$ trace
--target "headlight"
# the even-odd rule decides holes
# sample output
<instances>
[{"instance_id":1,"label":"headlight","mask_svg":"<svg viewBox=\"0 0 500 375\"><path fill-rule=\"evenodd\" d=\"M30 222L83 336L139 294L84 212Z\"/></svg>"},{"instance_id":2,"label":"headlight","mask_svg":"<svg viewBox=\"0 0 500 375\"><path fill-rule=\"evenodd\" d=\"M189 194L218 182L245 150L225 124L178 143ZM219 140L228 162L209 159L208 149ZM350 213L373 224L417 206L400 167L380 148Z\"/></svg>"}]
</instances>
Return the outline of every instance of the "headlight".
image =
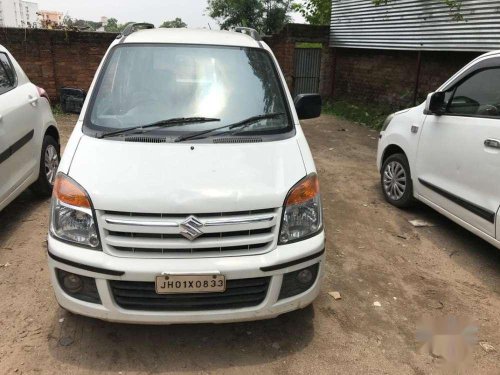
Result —
<instances>
[{"instance_id":1,"label":"headlight","mask_svg":"<svg viewBox=\"0 0 500 375\"><path fill-rule=\"evenodd\" d=\"M307 238L319 232L322 228L322 213L318 177L314 172L298 183L290 190L285 201L283 214L280 231L279 244L286 244Z\"/></svg>"},{"instance_id":2,"label":"headlight","mask_svg":"<svg viewBox=\"0 0 500 375\"><path fill-rule=\"evenodd\" d=\"M100 244L97 227L94 216L90 199L84 189L69 177L59 172L54 183L52 202L51 221L50 230L53 236L62 240L89 247L93 249L99 249Z\"/></svg>"},{"instance_id":3,"label":"headlight","mask_svg":"<svg viewBox=\"0 0 500 375\"><path fill-rule=\"evenodd\" d=\"M394 114L390 114L385 120L382 127L381 131L385 131L392 120L394 118L395 114L393 113Z\"/></svg>"}]
</instances>

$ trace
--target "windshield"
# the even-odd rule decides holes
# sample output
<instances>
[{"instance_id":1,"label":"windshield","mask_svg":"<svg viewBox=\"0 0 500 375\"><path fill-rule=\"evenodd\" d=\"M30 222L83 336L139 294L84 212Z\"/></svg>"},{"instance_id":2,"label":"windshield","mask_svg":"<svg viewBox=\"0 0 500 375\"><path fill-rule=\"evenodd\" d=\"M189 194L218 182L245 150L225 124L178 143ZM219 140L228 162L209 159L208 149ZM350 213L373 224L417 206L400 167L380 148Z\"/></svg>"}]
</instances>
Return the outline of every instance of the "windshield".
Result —
<instances>
[{"instance_id":1,"label":"windshield","mask_svg":"<svg viewBox=\"0 0 500 375\"><path fill-rule=\"evenodd\" d=\"M156 129L150 133L184 135L214 128L244 120L250 117L283 112L285 116L263 119L247 127L240 134L249 132L262 134L287 132L292 129L285 104L283 91L270 55L264 50L251 48L178 45L124 45L116 47L108 58L98 81L91 104L90 121L86 121L86 126L104 132L149 124L174 118L202 117L220 119L216 122L194 122Z\"/></svg>"}]
</instances>

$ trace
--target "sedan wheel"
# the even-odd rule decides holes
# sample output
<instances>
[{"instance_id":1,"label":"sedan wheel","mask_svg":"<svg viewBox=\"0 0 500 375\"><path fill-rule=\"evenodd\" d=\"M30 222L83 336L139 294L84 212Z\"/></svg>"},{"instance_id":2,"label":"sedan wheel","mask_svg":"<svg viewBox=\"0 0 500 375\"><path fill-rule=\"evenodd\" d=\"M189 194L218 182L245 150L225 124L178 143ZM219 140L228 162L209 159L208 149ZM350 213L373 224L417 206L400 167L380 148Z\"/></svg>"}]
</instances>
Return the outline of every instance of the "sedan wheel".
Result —
<instances>
[{"instance_id":1,"label":"sedan wheel","mask_svg":"<svg viewBox=\"0 0 500 375\"><path fill-rule=\"evenodd\" d=\"M384 161L381 172L381 182L383 194L388 202L395 206L402 208L406 208L412 206L415 202L413 195L413 187L409 164L405 154L398 153L390 156Z\"/></svg>"},{"instance_id":2,"label":"sedan wheel","mask_svg":"<svg viewBox=\"0 0 500 375\"><path fill-rule=\"evenodd\" d=\"M391 199L396 200L400 200L403 196L406 190L407 178L405 170L403 166L397 161L393 161L386 165L384 172L383 183L385 192Z\"/></svg>"},{"instance_id":3,"label":"sedan wheel","mask_svg":"<svg viewBox=\"0 0 500 375\"><path fill-rule=\"evenodd\" d=\"M31 186L31 190L37 195L41 197L49 197L51 196L56 176L59 165L60 159L59 149L60 147L56 139L49 135L45 135L42 146L40 156L40 162L39 173L37 181Z\"/></svg>"},{"instance_id":4,"label":"sedan wheel","mask_svg":"<svg viewBox=\"0 0 500 375\"><path fill-rule=\"evenodd\" d=\"M55 178L59 164L59 158L58 153L56 149L53 145L49 144L46 149L45 154L44 160L45 170L45 174L48 182L52 185L54 184Z\"/></svg>"}]
</instances>

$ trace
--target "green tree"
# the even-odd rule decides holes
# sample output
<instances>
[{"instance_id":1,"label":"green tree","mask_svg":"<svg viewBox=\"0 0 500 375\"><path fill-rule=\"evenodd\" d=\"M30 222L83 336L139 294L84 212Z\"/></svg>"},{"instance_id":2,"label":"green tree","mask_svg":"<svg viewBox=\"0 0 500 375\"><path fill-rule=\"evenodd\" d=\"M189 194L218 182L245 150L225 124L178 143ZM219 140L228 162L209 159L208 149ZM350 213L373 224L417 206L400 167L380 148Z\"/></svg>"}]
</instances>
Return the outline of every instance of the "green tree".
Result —
<instances>
[{"instance_id":1,"label":"green tree","mask_svg":"<svg viewBox=\"0 0 500 375\"><path fill-rule=\"evenodd\" d=\"M162 22L164 23L161 26L160 24L160 28L187 28L187 24L184 22L183 22L181 18L175 18L174 20Z\"/></svg>"},{"instance_id":2,"label":"green tree","mask_svg":"<svg viewBox=\"0 0 500 375\"><path fill-rule=\"evenodd\" d=\"M289 14L292 9L292 0L208 0L207 12L210 17L216 20L222 29L227 29L238 26L242 26L254 28L261 33L270 34L280 31L290 20Z\"/></svg>"},{"instance_id":3,"label":"green tree","mask_svg":"<svg viewBox=\"0 0 500 375\"><path fill-rule=\"evenodd\" d=\"M119 32L121 31L119 26L118 21L116 18L109 18L105 27L105 31L108 32Z\"/></svg>"},{"instance_id":4,"label":"green tree","mask_svg":"<svg viewBox=\"0 0 500 375\"><path fill-rule=\"evenodd\" d=\"M292 6L293 9L301 14L309 24L318 25L329 25L331 17L331 7L332 3L331 0L306 0L300 3L294 3Z\"/></svg>"}]
</instances>

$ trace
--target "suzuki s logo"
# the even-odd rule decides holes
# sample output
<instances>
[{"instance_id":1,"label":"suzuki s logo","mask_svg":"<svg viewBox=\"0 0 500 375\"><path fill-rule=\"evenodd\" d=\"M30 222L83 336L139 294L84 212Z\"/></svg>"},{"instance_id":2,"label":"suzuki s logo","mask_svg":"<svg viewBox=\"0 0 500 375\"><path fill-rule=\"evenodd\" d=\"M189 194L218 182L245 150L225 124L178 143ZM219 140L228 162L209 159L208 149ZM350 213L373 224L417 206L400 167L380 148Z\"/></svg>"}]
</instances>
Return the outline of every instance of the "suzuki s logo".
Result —
<instances>
[{"instance_id":1,"label":"suzuki s logo","mask_svg":"<svg viewBox=\"0 0 500 375\"><path fill-rule=\"evenodd\" d=\"M181 230L180 234L182 235L189 240L192 241L204 233L199 229L199 228L203 227L203 223L199 221L196 217L192 216L189 216L185 221L180 224Z\"/></svg>"}]
</instances>

